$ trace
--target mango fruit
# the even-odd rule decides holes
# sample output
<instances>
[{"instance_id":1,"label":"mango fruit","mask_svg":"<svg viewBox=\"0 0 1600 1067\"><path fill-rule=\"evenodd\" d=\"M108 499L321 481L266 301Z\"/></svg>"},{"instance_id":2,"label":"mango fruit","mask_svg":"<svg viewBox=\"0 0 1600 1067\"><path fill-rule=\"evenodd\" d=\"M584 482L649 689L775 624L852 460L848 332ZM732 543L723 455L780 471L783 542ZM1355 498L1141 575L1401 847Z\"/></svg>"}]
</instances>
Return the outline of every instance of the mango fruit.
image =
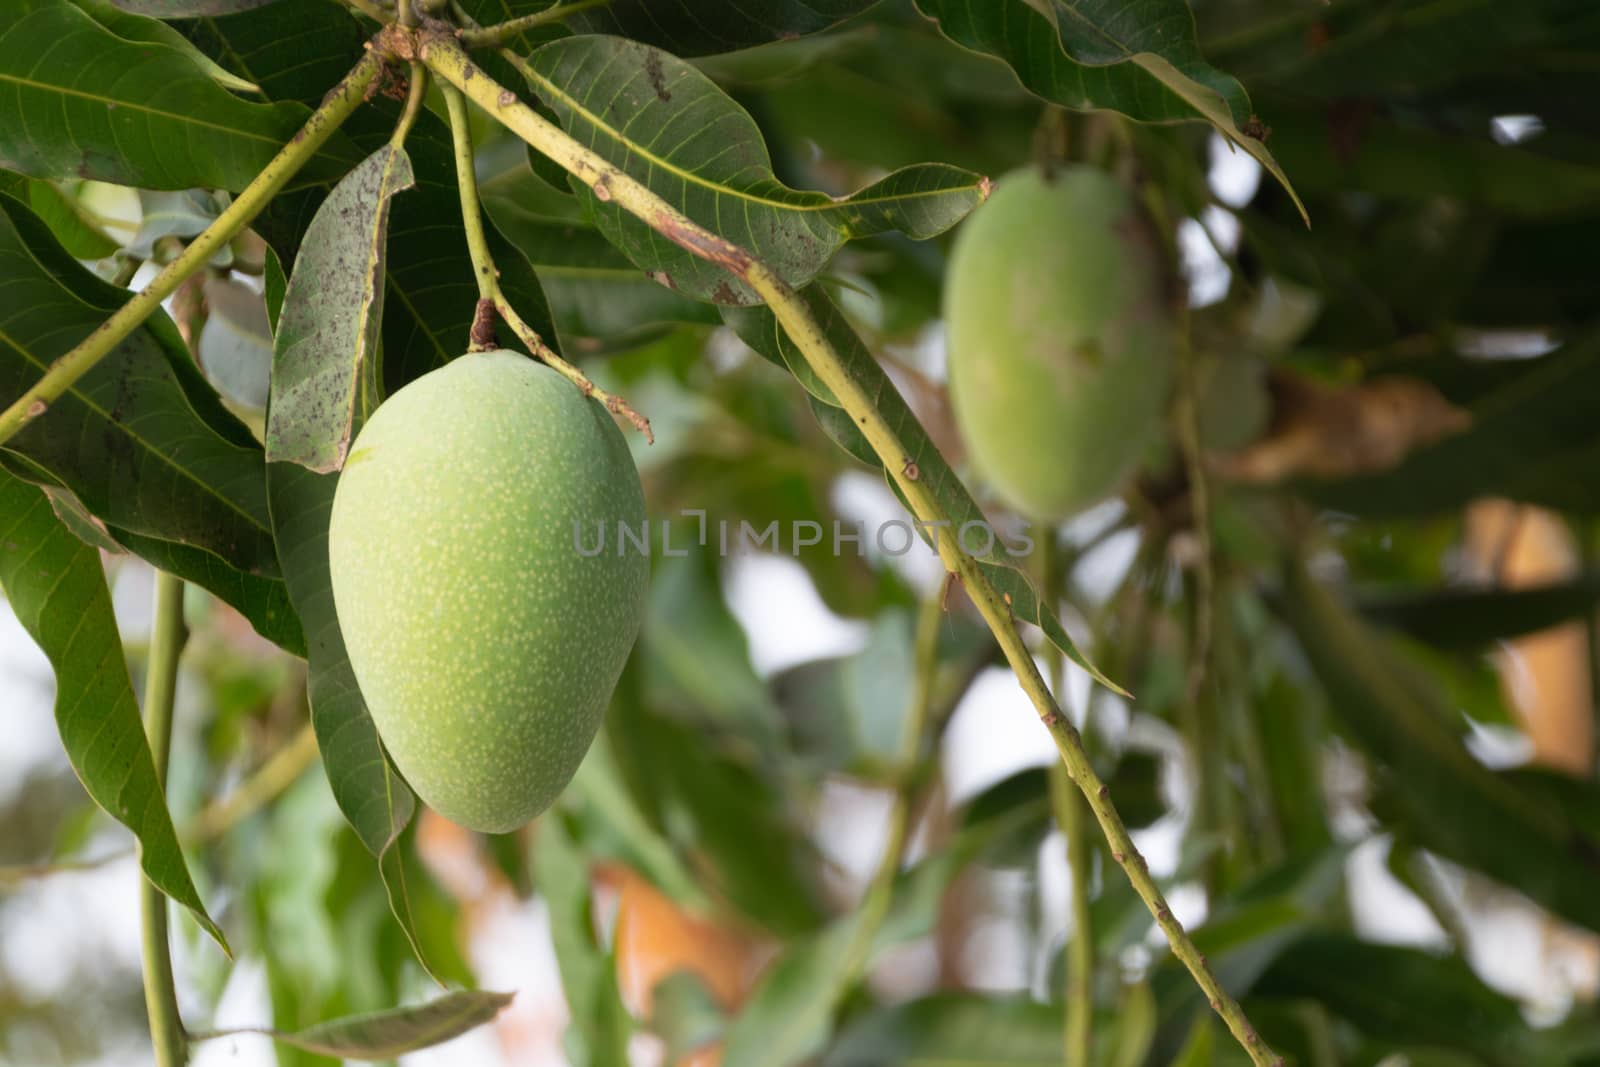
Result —
<instances>
[{"instance_id":1,"label":"mango fruit","mask_svg":"<svg viewBox=\"0 0 1600 1067\"><path fill-rule=\"evenodd\" d=\"M544 810L568 783L591 744L643 619L649 559L634 546L619 550L617 522L638 531L646 519L641 481L620 431L604 408L548 367L504 350L465 355L409 383L380 405L356 436L335 492L328 541L332 594L349 661L394 766L424 801L451 821L484 832L509 832ZM607 531L603 549L595 553L597 522Z\"/></svg>"},{"instance_id":2,"label":"mango fruit","mask_svg":"<svg viewBox=\"0 0 1600 1067\"><path fill-rule=\"evenodd\" d=\"M1169 291L1156 241L1130 193L1106 172L1074 165L1047 176L1034 167L1002 176L991 198L964 223L956 238L944 285L950 401L973 466L1006 505L1034 520L1059 520L1086 508L1119 489L1160 436L1174 369Z\"/></svg>"}]
</instances>

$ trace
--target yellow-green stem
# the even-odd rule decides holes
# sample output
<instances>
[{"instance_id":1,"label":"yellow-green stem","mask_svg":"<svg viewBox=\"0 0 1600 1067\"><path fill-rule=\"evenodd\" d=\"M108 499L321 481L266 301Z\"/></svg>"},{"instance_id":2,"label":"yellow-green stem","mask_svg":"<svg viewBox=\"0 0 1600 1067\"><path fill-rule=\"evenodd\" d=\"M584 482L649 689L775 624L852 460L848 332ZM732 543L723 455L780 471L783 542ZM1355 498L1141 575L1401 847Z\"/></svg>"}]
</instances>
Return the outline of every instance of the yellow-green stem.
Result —
<instances>
[{"instance_id":1,"label":"yellow-green stem","mask_svg":"<svg viewBox=\"0 0 1600 1067\"><path fill-rule=\"evenodd\" d=\"M155 765L157 784L164 789L171 744L173 711L179 658L187 636L182 614L183 580L157 571L154 600L154 613L144 692L144 711L146 730ZM147 879L141 876L140 897L144 989L156 1067L182 1067L187 1061L187 1042L177 1003L169 945L167 897Z\"/></svg>"},{"instance_id":2,"label":"yellow-green stem","mask_svg":"<svg viewBox=\"0 0 1600 1067\"><path fill-rule=\"evenodd\" d=\"M494 263L483 226L465 98L454 85L442 85L450 120L463 223L479 293L479 304L470 340L473 351L497 347L493 337L493 316L498 313L533 355L565 377L584 393L602 403L609 411L626 419L653 444L653 433L648 419L633 409L625 400L600 388L582 371L552 350L506 299L498 283L499 272Z\"/></svg>"},{"instance_id":3,"label":"yellow-green stem","mask_svg":"<svg viewBox=\"0 0 1600 1067\"><path fill-rule=\"evenodd\" d=\"M569 0L564 3L558 3L544 10L489 26L464 30L460 35L460 40L469 47L474 47L500 44L525 31L560 20L583 11L609 4L612 0Z\"/></svg>"},{"instance_id":4,"label":"yellow-green stem","mask_svg":"<svg viewBox=\"0 0 1600 1067\"><path fill-rule=\"evenodd\" d=\"M609 163L539 115L475 65L451 35L424 30L415 40L419 55L442 81L453 84L475 103L541 153L687 251L729 270L762 297L815 373L859 427L921 521L946 521L930 489L915 478L905 462L908 452L859 382L852 378L803 299L778 274L747 251L695 223L629 175ZM1057 707L1014 622L1011 610L992 586L977 561L959 550L953 537L939 537L935 545L947 570L956 575L981 613L1050 734L1076 785L1084 794L1109 843L1111 853L1159 925L1177 957L1189 970L1211 1004L1258 1067L1281 1064L1254 1029L1235 1000L1224 990L1168 906L1091 764L1078 732ZM502 52L510 60L522 65L520 57Z\"/></svg>"},{"instance_id":5,"label":"yellow-green stem","mask_svg":"<svg viewBox=\"0 0 1600 1067\"><path fill-rule=\"evenodd\" d=\"M54 361L40 380L0 414L0 446L41 415L85 373L144 322L187 278L202 269L216 251L242 231L355 109L383 64L379 55L369 52L324 100L299 133L258 174L221 215L143 289L138 292L75 347Z\"/></svg>"},{"instance_id":6,"label":"yellow-green stem","mask_svg":"<svg viewBox=\"0 0 1600 1067\"><path fill-rule=\"evenodd\" d=\"M247 779L223 799L206 807L185 827L181 836L188 843L200 843L219 837L241 821L268 804L297 780L317 760L318 748L313 727L307 722L284 747L275 752Z\"/></svg>"}]
</instances>

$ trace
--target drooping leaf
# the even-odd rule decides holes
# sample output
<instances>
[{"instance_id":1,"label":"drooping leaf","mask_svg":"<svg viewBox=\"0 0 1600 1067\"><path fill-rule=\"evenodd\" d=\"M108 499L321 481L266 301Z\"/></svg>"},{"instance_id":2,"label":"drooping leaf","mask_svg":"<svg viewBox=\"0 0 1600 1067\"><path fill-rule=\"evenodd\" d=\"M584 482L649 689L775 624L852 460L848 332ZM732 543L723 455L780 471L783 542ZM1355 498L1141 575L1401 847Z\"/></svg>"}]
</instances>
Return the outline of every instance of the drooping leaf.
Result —
<instances>
[{"instance_id":1,"label":"drooping leaf","mask_svg":"<svg viewBox=\"0 0 1600 1067\"><path fill-rule=\"evenodd\" d=\"M57 680L55 716L62 742L75 772L96 804L134 832L141 844L140 865L155 886L186 908L226 952L227 940L208 916L188 872L145 735L97 551L82 542L61 523L41 490L0 468L0 584L19 621L49 658Z\"/></svg>"},{"instance_id":2,"label":"drooping leaf","mask_svg":"<svg viewBox=\"0 0 1600 1067\"><path fill-rule=\"evenodd\" d=\"M98 23L68 0L18 0L0 37L0 164L41 179L83 177L151 189L222 188L237 191L243 188L297 131L308 114L301 106L244 102L216 83L207 67L189 52L168 44L126 40ZM326 175L337 160L338 142L331 142L307 171Z\"/></svg>"},{"instance_id":3,"label":"drooping leaf","mask_svg":"<svg viewBox=\"0 0 1600 1067\"><path fill-rule=\"evenodd\" d=\"M994 55L1009 64L1025 88L1051 103L1078 110L1102 109L1118 111L1140 122L1207 121L1232 143L1259 161L1300 204L1289 182L1264 143L1247 94L1237 80L1207 64L1200 54L1192 15L1185 0L1051 0L1044 8L1027 0L915 0L919 11L936 21L946 37L967 48Z\"/></svg>"},{"instance_id":4,"label":"drooping leaf","mask_svg":"<svg viewBox=\"0 0 1600 1067\"><path fill-rule=\"evenodd\" d=\"M833 300L816 285L801 292L844 366L889 425L907 452L902 464L916 467L919 481L927 486L950 524L941 535L962 537L961 531L971 523L973 530L994 529L936 448L903 398ZM744 342L773 362L786 366L828 412L819 422L850 455L876 466L883 465L848 417L841 417L842 410L780 328L770 310L763 308L724 312L725 318ZM1104 685L1120 692L1120 686L1099 672L1076 647L1053 612L1044 607L1026 574L1015 563L1031 551L1032 540L1008 545L997 533L990 544L973 532L966 540L971 547L990 549L975 557L998 594L1007 599L1015 618L1037 625L1066 655ZM931 534L918 528L925 541Z\"/></svg>"},{"instance_id":5,"label":"drooping leaf","mask_svg":"<svg viewBox=\"0 0 1600 1067\"><path fill-rule=\"evenodd\" d=\"M117 6L127 11L163 19L176 18L231 15L272 4L278 0L114 0ZM307 5L291 4L285 6L302 9Z\"/></svg>"},{"instance_id":6,"label":"drooping leaf","mask_svg":"<svg viewBox=\"0 0 1600 1067\"><path fill-rule=\"evenodd\" d=\"M569 134L693 219L756 255L795 286L809 281L848 239L897 230L919 239L937 235L956 223L985 197L989 185L979 176L946 165L930 164L901 169L846 198L790 189L776 180L761 132L745 112L693 66L648 46L614 37L588 36L557 40L533 52L526 69L530 89L549 107ZM685 251L621 208L574 180L573 184L604 236L659 281L692 297L741 306L757 302L755 293L723 269Z\"/></svg>"},{"instance_id":7,"label":"drooping leaf","mask_svg":"<svg viewBox=\"0 0 1600 1067\"><path fill-rule=\"evenodd\" d=\"M567 24L579 32L617 35L650 44L679 55L692 56L731 51L820 32L870 7L875 0L613 0L570 17Z\"/></svg>"},{"instance_id":8,"label":"drooping leaf","mask_svg":"<svg viewBox=\"0 0 1600 1067\"><path fill-rule=\"evenodd\" d=\"M328 89L358 61L371 28L340 4L283 2L257 6L217 19L218 12L201 12L175 25L203 54L252 82L268 101L294 101L311 108L317 105ZM151 5L164 0L140 0Z\"/></svg>"},{"instance_id":9,"label":"drooping leaf","mask_svg":"<svg viewBox=\"0 0 1600 1067\"><path fill-rule=\"evenodd\" d=\"M940 1067L971 1062L1002 1067L1056 1067L1063 1062L1063 1029L1061 1007L1019 997L984 997L967 993L945 993L873 1011L850 1023L822 1060L822 1067L878 1067L887 1063L903 1067Z\"/></svg>"},{"instance_id":10,"label":"drooping leaf","mask_svg":"<svg viewBox=\"0 0 1600 1067\"><path fill-rule=\"evenodd\" d=\"M1496 774L1472 755L1426 678L1398 671L1392 654L1299 565L1290 566L1281 608L1330 696L1329 710L1353 740L1380 765L1379 806L1402 818L1417 844L1511 886L1573 922L1600 930L1600 902L1586 887L1600 872L1600 841L1548 793L1526 788L1514 778Z\"/></svg>"},{"instance_id":11,"label":"drooping leaf","mask_svg":"<svg viewBox=\"0 0 1600 1067\"><path fill-rule=\"evenodd\" d=\"M532 857L534 880L549 907L551 936L560 970L562 985L573 1021L566 1048L576 1067L624 1067L628 1062L627 1046L632 1024L620 996L613 956L602 947L594 925L588 865L557 810L545 816L537 828Z\"/></svg>"},{"instance_id":12,"label":"drooping leaf","mask_svg":"<svg viewBox=\"0 0 1600 1067\"><path fill-rule=\"evenodd\" d=\"M259 93L259 87L233 74L199 51L175 29L156 18L146 17L151 12L141 12L139 8L147 5L138 0L72 0L75 4L89 14L100 24L125 40L172 47L186 54L206 71L217 84L227 89L243 93Z\"/></svg>"},{"instance_id":13,"label":"drooping leaf","mask_svg":"<svg viewBox=\"0 0 1600 1067\"><path fill-rule=\"evenodd\" d=\"M862 916L858 911L835 920L820 931L790 944L782 956L769 965L744 1008L728 1027L722 1061L724 1067L786 1067L803 1062L823 1048L830 1031L833 1014L846 991L851 957Z\"/></svg>"},{"instance_id":14,"label":"drooping leaf","mask_svg":"<svg viewBox=\"0 0 1600 1067\"><path fill-rule=\"evenodd\" d=\"M267 465L273 519L290 596L305 626L308 668L307 685L313 724L326 773L338 805L366 847L377 857L393 912L423 966L428 967L411 908L403 854L396 844L416 810L414 795L389 762L350 665L337 622L328 570L327 538L336 474L318 474L288 462Z\"/></svg>"},{"instance_id":15,"label":"drooping leaf","mask_svg":"<svg viewBox=\"0 0 1600 1067\"><path fill-rule=\"evenodd\" d=\"M245 610L236 590L279 576L266 505L265 468L261 450L246 428L224 409L202 378L165 312L158 311L6 446L44 477L68 487L106 526L137 538L173 543L193 565L173 568ZM58 248L38 218L13 199L0 194L0 401L8 403L40 377L46 367L99 325L129 294L94 277ZM258 628L273 629L260 615L251 616ZM195 551L212 557L202 564Z\"/></svg>"},{"instance_id":16,"label":"drooping leaf","mask_svg":"<svg viewBox=\"0 0 1600 1067\"><path fill-rule=\"evenodd\" d=\"M275 331L271 402L265 443L269 460L293 462L321 473L341 468L359 418L376 407L377 348L383 314L385 258L390 198L413 184L411 162L402 147L387 143L346 176L319 208L308 229L288 285L281 316Z\"/></svg>"},{"instance_id":17,"label":"drooping leaf","mask_svg":"<svg viewBox=\"0 0 1600 1067\"><path fill-rule=\"evenodd\" d=\"M83 210L76 196L57 184L0 170L0 191L10 195L29 206L49 228L62 247L76 259L98 259L110 255L117 250L118 244L100 230Z\"/></svg>"},{"instance_id":18,"label":"drooping leaf","mask_svg":"<svg viewBox=\"0 0 1600 1067\"><path fill-rule=\"evenodd\" d=\"M1356 599L1361 615L1379 624L1392 626L1423 642L1440 647L1469 649L1539 631L1573 619L1581 619L1600 602L1600 576L1589 575L1578 579L1522 589L1451 587L1411 592L1376 593Z\"/></svg>"},{"instance_id":19,"label":"drooping leaf","mask_svg":"<svg viewBox=\"0 0 1600 1067\"><path fill-rule=\"evenodd\" d=\"M1567 1062L1555 1056L1557 1035L1529 1027L1517 1002L1485 985L1460 957L1434 955L1414 948L1369 943L1345 933L1329 931L1303 936L1281 953L1258 981L1252 995L1263 998L1307 998L1358 1028L1367 1037L1388 1046L1455 1049L1484 1064L1526 1064Z\"/></svg>"},{"instance_id":20,"label":"drooping leaf","mask_svg":"<svg viewBox=\"0 0 1600 1067\"><path fill-rule=\"evenodd\" d=\"M1501 496L1560 509L1591 513L1600 511L1600 434L1585 399L1600 385L1600 333L1577 337L1562 348L1530 365L1513 385L1494 390L1471 407L1472 426L1409 454L1399 465L1379 473L1330 482L1302 482L1301 488L1320 503L1363 516L1425 515L1453 509L1481 496Z\"/></svg>"},{"instance_id":21,"label":"drooping leaf","mask_svg":"<svg viewBox=\"0 0 1600 1067\"><path fill-rule=\"evenodd\" d=\"M514 994L474 991L453 992L425 1004L374 1012L333 1020L293 1032L253 1028L231 1029L215 1036L240 1033L259 1033L296 1048L346 1060L367 1061L389 1060L406 1053L441 1044L491 1020L512 1001Z\"/></svg>"}]
</instances>

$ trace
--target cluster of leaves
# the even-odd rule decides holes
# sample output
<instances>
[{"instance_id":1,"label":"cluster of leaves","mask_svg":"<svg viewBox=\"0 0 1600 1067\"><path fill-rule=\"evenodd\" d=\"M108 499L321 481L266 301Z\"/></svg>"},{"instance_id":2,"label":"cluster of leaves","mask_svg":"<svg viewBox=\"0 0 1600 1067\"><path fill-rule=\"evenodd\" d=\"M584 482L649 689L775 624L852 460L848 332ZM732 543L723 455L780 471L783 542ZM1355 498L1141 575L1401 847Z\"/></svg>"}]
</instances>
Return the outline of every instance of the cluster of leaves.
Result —
<instances>
[{"instance_id":1,"label":"cluster of leaves","mask_svg":"<svg viewBox=\"0 0 1600 1067\"><path fill-rule=\"evenodd\" d=\"M1056 591L1092 617L1090 658L1140 696L1128 714L1175 729L1196 769L1176 883L1203 885L1210 915L1195 939L1276 1048L1300 1062L1572 1063L1600 1057L1590 1020L1536 1032L1463 959L1362 942L1339 876L1349 847L1317 774L1334 749L1359 753L1370 774L1355 808L1393 841L1393 868L1432 901L1410 864L1426 852L1517 892L1568 923L1599 932L1600 797L1587 781L1487 768L1468 749L1469 726L1510 722L1483 656L1490 643L1594 612L1593 577L1531 592L1443 588L1464 505L1490 495L1582 516L1594 510L1596 440L1585 385L1600 376L1587 237L1600 237L1600 127L1582 103L1600 24L1584 2L1314 5L1033 0L616 0L577 4L476 58L587 148L797 285L955 518L979 509L931 444L948 442L938 383L900 364L908 407L875 359L917 339L937 315L944 232L981 201L985 182L1046 151L1135 171L1157 220L1237 223L1227 298L1191 316L1196 349L1339 383L1416 378L1471 413L1471 426L1382 469L1262 491L1215 484L1206 518L1212 582L1198 582L1175 548L1196 514L1176 456L1154 457L1122 520L1141 548L1115 591L1088 596L1089 546ZM460 1032L500 1006L489 993L318 1029L330 1017L388 1007L421 991L405 960L470 986L449 900L417 865L416 801L387 762L344 654L329 593L325 545L332 486L350 436L378 398L466 350L478 295L442 103L431 95L402 143L391 140L405 100L399 64L378 88L229 248L0 450L0 579L19 618L52 659L62 742L91 799L138 835L145 873L214 935L265 961L284 1062L392 1054ZM530 835L485 846L516 887L546 897L572 1020L573 1061L622 1064L631 1033L648 1026L682 1051L720 1040L725 1064L1062 1060L1060 981L1039 1002L954 987L908 1003L880 1002L859 979L887 951L933 932L958 880L985 869L1034 871L1051 821L1047 774L1019 774L952 812L954 830L894 877L885 912L838 901L800 816L836 778L922 797L940 728L996 650L957 599L919 684L915 587L887 560L815 552L802 561L829 608L872 625L864 650L761 678L721 595L720 560L707 552L655 562L648 620L597 749L562 802ZM9 404L128 298L123 276L141 259L163 264L250 183L359 59L377 23L328 0L17 0L0 35L0 404ZM658 515L690 508L753 526L839 520L838 487L879 461L752 293L475 114L476 166L501 290L542 337L653 418L659 443L638 455ZM146 747L97 552L131 553L202 588L306 668L304 685L327 784L312 777L187 861ZM663 982L648 1020L623 1010L613 947L595 932L589 870L623 863L681 907L758 933L782 949L739 1013ZM1176 962L1120 968L1151 922L1102 849L1091 851L1097 1053L1106 1064L1228 1062L1237 1055ZM1091 739L1115 800L1136 826L1168 813L1155 757L1109 732ZM1248 205L1222 203L1206 176L1208 141L1249 154L1269 176ZM194 796L256 756L220 714ZM455 16L486 25L546 9L538 0L465 0ZM1333 551L1363 588L1353 610L1302 561ZM985 560L1022 619L1053 620L1019 572ZM1517 363L1468 358L1510 335L1548 351ZM932 712L907 764L900 736L920 683ZM1545 129L1527 144L1489 135L1504 115L1535 116ZM712 367L725 324L760 357ZM196 879L236 889L212 922ZM1187 659L1208 644L1205 684L1185 686ZM1272 310L1288 292L1308 310L1289 327ZM118 230L112 185L139 205ZM270 701L244 699L235 718L258 719ZM1113 697L1097 691L1089 722L1111 715ZM1036 946L1052 976L1060 946Z\"/></svg>"}]
</instances>

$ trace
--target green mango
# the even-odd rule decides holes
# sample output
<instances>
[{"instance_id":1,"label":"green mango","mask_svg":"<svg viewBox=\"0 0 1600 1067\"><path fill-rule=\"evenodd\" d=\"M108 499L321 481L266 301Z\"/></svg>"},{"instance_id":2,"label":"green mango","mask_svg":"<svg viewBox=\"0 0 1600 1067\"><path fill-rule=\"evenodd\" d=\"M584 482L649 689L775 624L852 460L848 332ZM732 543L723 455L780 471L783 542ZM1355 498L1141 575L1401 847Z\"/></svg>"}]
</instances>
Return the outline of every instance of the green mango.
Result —
<instances>
[{"instance_id":1,"label":"green mango","mask_svg":"<svg viewBox=\"0 0 1600 1067\"><path fill-rule=\"evenodd\" d=\"M1153 235L1130 193L1106 172L1075 165L1046 176L1037 169L1023 169L1001 178L992 197L961 227L952 252L944 289L950 397L973 466L1007 505L1031 519L1058 520L1082 510L1121 488L1161 433L1175 366L1169 290Z\"/></svg>"},{"instance_id":2,"label":"green mango","mask_svg":"<svg viewBox=\"0 0 1600 1067\"><path fill-rule=\"evenodd\" d=\"M483 832L509 832L544 810L568 783L591 744L643 620L649 560L635 544L619 545L618 522L638 533L646 520L641 482L621 433L606 410L548 367L508 350L466 355L404 386L381 405L357 435L336 488L328 540L332 588L339 624L356 678L392 762L424 801L453 822ZM595 552L598 522L605 531L604 549Z\"/></svg>"}]
</instances>

